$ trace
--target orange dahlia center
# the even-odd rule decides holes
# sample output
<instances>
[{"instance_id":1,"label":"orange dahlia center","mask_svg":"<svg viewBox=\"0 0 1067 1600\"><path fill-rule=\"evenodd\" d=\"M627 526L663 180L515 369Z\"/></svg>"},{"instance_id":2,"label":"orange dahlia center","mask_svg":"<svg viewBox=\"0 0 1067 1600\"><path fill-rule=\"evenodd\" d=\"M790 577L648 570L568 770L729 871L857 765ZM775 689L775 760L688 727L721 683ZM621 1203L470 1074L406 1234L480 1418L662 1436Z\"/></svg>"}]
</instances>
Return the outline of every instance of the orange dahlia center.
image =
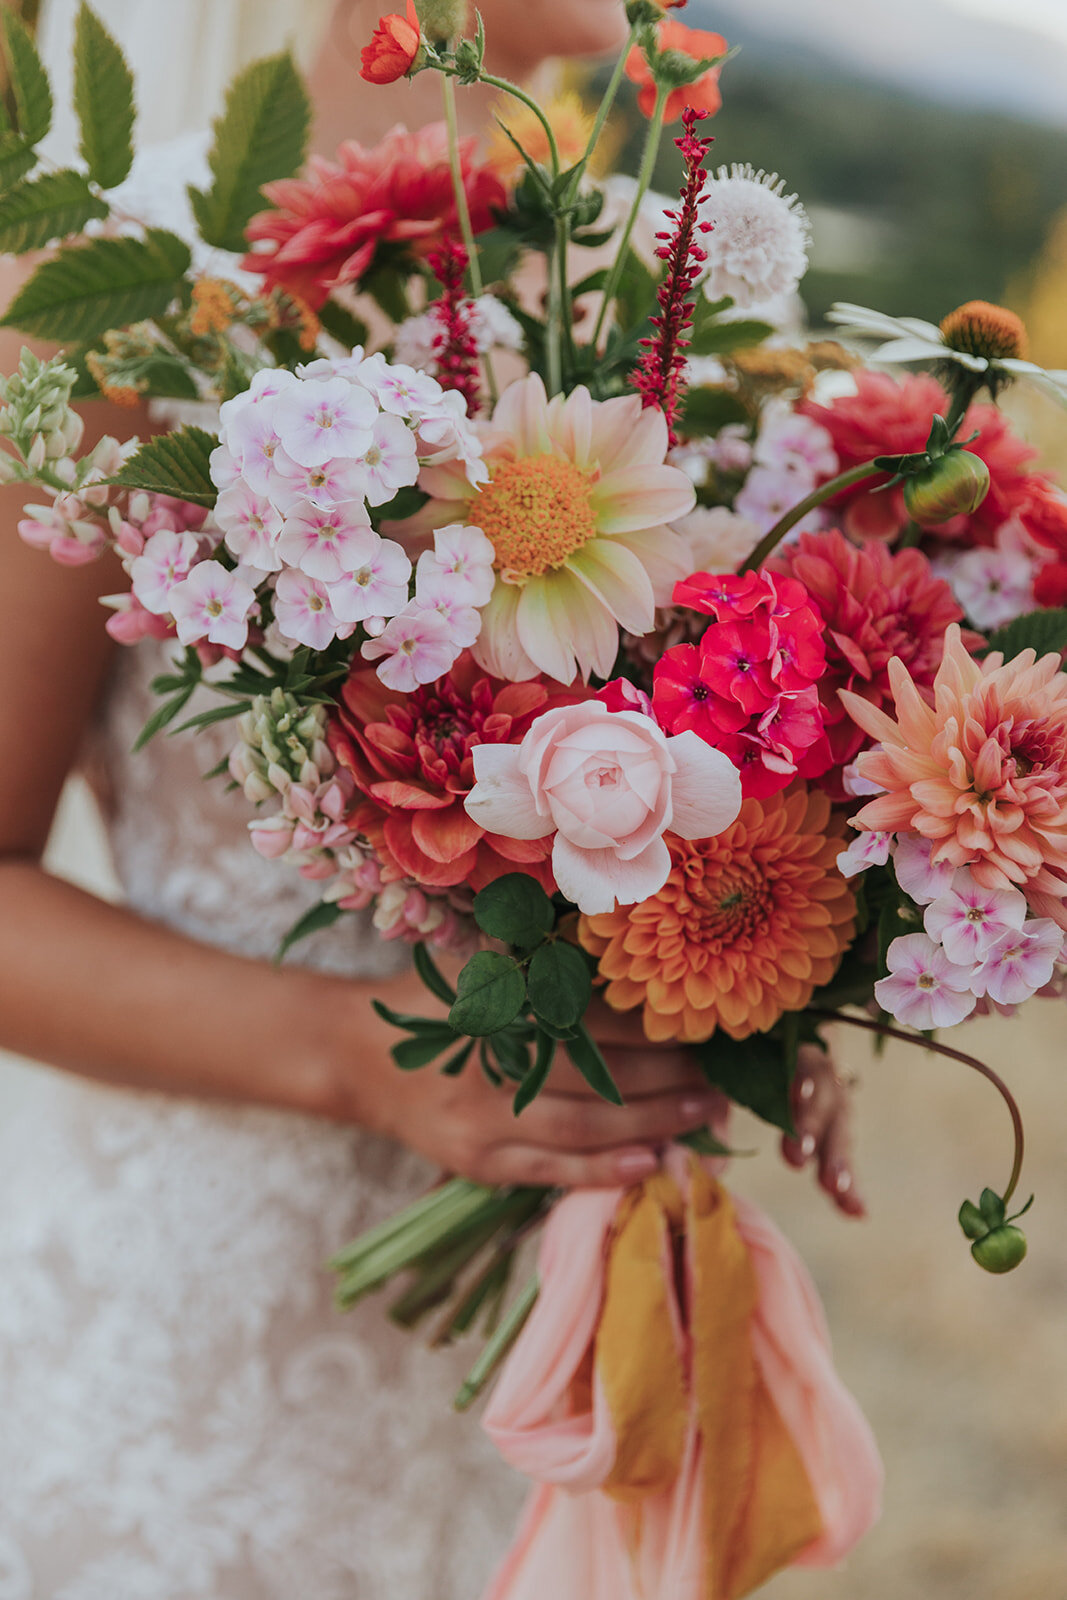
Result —
<instances>
[{"instance_id":1,"label":"orange dahlia center","mask_svg":"<svg viewBox=\"0 0 1067 1600\"><path fill-rule=\"evenodd\" d=\"M684 863L685 889L676 900L674 909L681 917L686 942L699 947L714 940L729 945L739 937L758 934L765 929L774 908L773 886L752 862L733 862L718 873L708 870L711 864L693 852Z\"/></svg>"},{"instance_id":2,"label":"orange dahlia center","mask_svg":"<svg viewBox=\"0 0 1067 1600\"><path fill-rule=\"evenodd\" d=\"M490 482L483 486L472 506L472 514L494 547L497 568L506 582L520 584L560 566L596 533L596 523L591 501L591 481L574 463L548 453L504 463L494 468Z\"/></svg>"},{"instance_id":3,"label":"orange dahlia center","mask_svg":"<svg viewBox=\"0 0 1067 1600\"><path fill-rule=\"evenodd\" d=\"M992 303L976 300L964 304L946 316L939 327L945 342L951 349L989 360L1025 357L1027 349L1027 335L1025 325L1015 313Z\"/></svg>"}]
</instances>

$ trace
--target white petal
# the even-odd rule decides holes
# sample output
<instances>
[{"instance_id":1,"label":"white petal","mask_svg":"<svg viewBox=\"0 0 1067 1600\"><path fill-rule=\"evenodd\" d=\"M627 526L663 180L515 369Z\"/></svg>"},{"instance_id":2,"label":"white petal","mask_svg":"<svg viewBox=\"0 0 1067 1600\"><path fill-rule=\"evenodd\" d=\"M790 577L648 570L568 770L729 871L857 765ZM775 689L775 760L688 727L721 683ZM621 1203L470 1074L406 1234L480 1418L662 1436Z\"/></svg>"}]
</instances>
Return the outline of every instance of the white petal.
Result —
<instances>
[{"instance_id":1,"label":"white petal","mask_svg":"<svg viewBox=\"0 0 1067 1600\"><path fill-rule=\"evenodd\" d=\"M488 603L481 613L482 622L481 631L472 648L472 654L480 666L491 675L514 682L526 681L537 676L540 667L525 652L520 645L516 628L516 613L521 591L498 580Z\"/></svg>"},{"instance_id":2,"label":"white petal","mask_svg":"<svg viewBox=\"0 0 1067 1600\"><path fill-rule=\"evenodd\" d=\"M617 900L622 905L636 904L656 893L668 879L671 866L670 853L662 837L656 839L638 856L628 861L621 860L614 850L581 850L561 835L557 835L553 848L553 870L559 890L582 911L590 915L613 910Z\"/></svg>"},{"instance_id":3,"label":"white petal","mask_svg":"<svg viewBox=\"0 0 1067 1600\"><path fill-rule=\"evenodd\" d=\"M567 635L569 618L565 609L561 609L552 591L555 586L548 582L534 580L521 589L515 616L515 623L519 645L539 669L562 684L569 684L575 676L576 665L573 641Z\"/></svg>"},{"instance_id":4,"label":"white petal","mask_svg":"<svg viewBox=\"0 0 1067 1600\"><path fill-rule=\"evenodd\" d=\"M519 770L519 746L486 744L476 746L472 752L476 783L465 799L465 809L471 818L488 832L516 839L542 838L554 830L551 818L539 814L527 780Z\"/></svg>"},{"instance_id":5,"label":"white petal","mask_svg":"<svg viewBox=\"0 0 1067 1600\"><path fill-rule=\"evenodd\" d=\"M690 729L668 739L668 749L678 766L672 780L672 831L687 839L710 838L724 831L737 817L741 806L741 786L739 772L724 754L709 745Z\"/></svg>"},{"instance_id":6,"label":"white petal","mask_svg":"<svg viewBox=\"0 0 1067 1600\"><path fill-rule=\"evenodd\" d=\"M607 609L626 630L639 635L648 631L653 625L655 603L652 584L639 557L621 543L605 539L592 540L570 559L570 571Z\"/></svg>"}]
</instances>

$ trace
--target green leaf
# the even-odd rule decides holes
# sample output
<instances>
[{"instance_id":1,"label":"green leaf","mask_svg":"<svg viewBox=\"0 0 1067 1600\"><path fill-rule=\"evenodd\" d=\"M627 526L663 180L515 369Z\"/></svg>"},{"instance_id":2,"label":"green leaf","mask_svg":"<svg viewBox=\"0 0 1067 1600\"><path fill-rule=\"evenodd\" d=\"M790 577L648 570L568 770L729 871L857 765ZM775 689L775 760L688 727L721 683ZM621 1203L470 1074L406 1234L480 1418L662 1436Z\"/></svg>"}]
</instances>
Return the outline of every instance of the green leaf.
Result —
<instances>
[{"instance_id":1,"label":"green leaf","mask_svg":"<svg viewBox=\"0 0 1067 1600\"><path fill-rule=\"evenodd\" d=\"M567 1041L565 1048L572 1062L592 1089L602 1098L617 1105L623 1105L624 1101L612 1077L606 1062L598 1046L583 1023L572 1040Z\"/></svg>"},{"instance_id":2,"label":"green leaf","mask_svg":"<svg viewBox=\"0 0 1067 1600\"><path fill-rule=\"evenodd\" d=\"M420 942L414 945L413 960L416 971L422 982L440 1001L449 1006L453 1004L456 998L456 992L443 976L425 943Z\"/></svg>"},{"instance_id":3,"label":"green leaf","mask_svg":"<svg viewBox=\"0 0 1067 1600\"><path fill-rule=\"evenodd\" d=\"M135 114L132 76L121 49L84 0L77 17L74 52L74 103L81 129L80 152L89 170L89 177L105 189L115 188L128 176L133 160L132 132Z\"/></svg>"},{"instance_id":4,"label":"green leaf","mask_svg":"<svg viewBox=\"0 0 1067 1600\"><path fill-rule=\"evenodd\" d=\"M323 330L350 351L365 344L369 336L369 332L366 323L354 316L346 307L336 300L330 298L316 311Z\"/></svg>"},{"instance_id":5,"label":"green leaf","mask_svg":"<svg viewBox=\"0 0 1067 1600\"><path fill-rule=\"evenodd\" d=\"M163 705L159 707L143 726L132 748L134 753L138 752L179 714L194 692L195 684L190 683L185 686Z\"/></svg>"},{"instance_id":6,"label":"green leaf","mask_svg":"<svg viewBox=\"0 0 1067 1600\"><path fill-rule=\"evenodd\" d=\"M521 1082L531 1068L531 1061L527 1032L514 1028L506 1028L493 1034L488 1041L489 1048L497 1064L505 1076L516 1082Z\"/></svg>"},{"instance_id":7,"label":"green leaf","mask_svg":"<svg viewBox=\"0 0 1067 1600\"><path fill-rule=\"evenodd\" d=\"M470 1039L444 1063L440 1070L442 1074L452 1077L460 1075L464 1069L475 1046L475 1041Z\"/></svg>"},{"instance_id":8,"label":"green leaf","mask_svg":"<svg viewBox=\"0 0 1067 1600\"><path fill-rule=\"evenodd\" d=\"M288 931L280 943L274 958L276 963L280 963L293 946L308 936L331 926L344 914L341 908L335 903L323 901L310 908Z\"/></svg>"},{"instance_id":9,"label":"green leaf","mask_svg":"<svg viewBox=\"0 0 1067 1600\"><path fill-rule=\"evenodd\" d=\"M1007 661L1026 648L1034 648L1039 656L1051 653L1059 653L1067 648L1067 609L1059 608L1033 612L1016 618L989 636L988 649L1002 652Z\"/></svg>"},{"instance_id":10,"label":"green leaf","mask_svg":"<svg viewBox=\"0 0 1067 1600\"><path fill-rule=\"evenodd\" d=\"M450 1048L454 1044L455 1034L444 1022L438 1026L434 1032L427 1032L401 1041L392 1047L391 1053L397 1067L403 1071L418 1070L426 1066Z\"/></svg>"},{"instance_id":11,"label":"green leaf","mask_svg":"<svg viewBox=\"0 0 1067 1600\"><path fill-rule=\"evenodd\" d=\"M518 1016L526 1001L526 985L521 971L511 958L498 952L480 951L470 958L458 977L458 997L449 1014L449 1021L457 1032L479 1037L492 1034L507 1026Z\"/></svg>"},{"instance_id":12,"label":"green leaf","mask_svg":"<svg viewBox=\"0 0 1067 1600\"><path fill-rule=\"evenodd\" d=\"M790 1094L792 1073L781 1041L765 1034L757 1034L739 1042L719 1031L710 1040L696 1048L701 1067L709 1081L724 1092L729 1098L790 1135L795 1133L790 1104Z\"/></svg>"},{"instance_id":13,"label":"green leaf","mask_svg":"<svg viewBox=\"0 0 1067 1600\"><path fill-rule=\"evenodd\" d=\"M213 181L207 192L190 188L189 193L199 230L206 243L237 253L246 249L244 230L251 217L264 208L263 184L293 175L304 163L311 110L305 88L289 53L285 52L254 63L235 80L227 94L223 115L214 123L214 143L208 160Z\"/></svg>"},{"instance_id":14,"label":"green leaf","mask_svg":"<svg viewBox=\"0 0 1067 1600\"><path fill-rule=\"evenodd\" d=\"M110 481L124 487L165 494L203 506L213 507L218 492L210 477L209 462L211 453L218 445L217 437L198 427L186 426L172 433L158 435L144 443Z\"/></svg>"},{"instance_id":15,"label":"green leaf","mask_svg":"<svg viewBox=\"0 0 1067 1600\"><path fill-rule=\"evenodd\" d=\"M474 917L480 929L489 936L510 944L530 945L536 942L554 927L555 916L551 901L539 883L527 874L516 872L504 875L489 884L476 895L473 904Z\"/></svg>"},{"instance_id":16,"label":"green leaf","mask_svg":"<svg viewBox=\"0 0 1067 1600\"><path fill-rule=\"evenodd\" d=\"M513 1099L513 1112L517 1116L532 1102L541 1091L546 1083L553 1063L558 1042L544 1031L538 1031L536 1053L534 1063L522 1080Z\"/></svg>"},{"instance_id":17,"label":"green leaf","mask_svg":"<svg viewBox=\"0 0 1067 1600\"><path fill-rule=\"evenodd\" d=\"M10 79L15 101L16 115L19 132L30 145L38 144L50 130L52 118L52 97L47 76L32 35L12 6L6 5L0 9L0 18Z\"/></svg>"},{"instance_id":18,"label":"green leaf","mask_svg":"<svg viewBox=\"0 0 1067 1600\"><path fill-rule=\"evenodd\" d=\"M18 135L9 131L2 131L0 135L0 193L6 193L24 177L36 164L36 156L32 148Z\"/></svg>"},{"instance_id":19,"label":"green leaf","mask_svg":"<svg viewBox=\"0 0 1067 1600\"><path fill-rule=\"evenodd\" d=\"M741 319L730 321L699 319L690 339L689 354L703 356L728 354L735 350L757 346L774 332L773 327L765 322L752 319Z\"/></svg>"},{"instance_id":20,"label":"green leaf","mask_svg":"<svg viewBox=\"0 0 1067 1600\"><path fill-rule=\"evenodd\" d=\"M632 248L628 248L615 299L616 318L621 328L626 331L634 330L643 326L655 305L657 288L657 279Z\"/></svg>"},{"instance_id":21,"label":"green leaf","mask_svg":"<svg viewBox=\"0 0 1067 1600\"><path fill-rule=\"evenodd\" d=\"M191 259L188 247L175 234L151 228L143 240L130 237L110 239L99 238L78 246L68 246L42 265L26 283L0 320L0 324L57 341L93 340L109 330L162 315L181 292Z\"/></svg>"},{"instance_id":22,"label":"green leaf","mask_svg":"<svg viewBox=\"0 0 1067 1600\"><path fill-rule=\"evenodd\" d=\"M527 979L530 1004L538 1017L559 1028L573 1028L583 1017L591 999L592 985L589 963L581 951L563 940L555 940L539 947L534 953L529 965Z\"/></svg>"},{"instance_id":23,"label":"green leaf","mask_svg":"<svg viewBox=\"0 0 1067 1600\"><path fill-rule=\"evenodd\" d=\"M251 702L247 700L236 700L232 703L210 708L191 717L171 731L171 737L194 729L199 730L242 714L251 708Z\"/></svg>"},{"instance_id":24,"label":"green leaf","mask_svg":"<svg viewBox=\"0 0 1067 1600\"><path fill-rule=\"evenodd\" d=\"M716 434L721 428L729 424L743 423L749 420L749 414L744 404L738 396L730 391L711 387L699 387L690 390L686 396L679 430L685 436L707 436Z\"/></svg>"},{"instance_id":25,"label":"green leaf","mask_svg":"<svg viewBox=\"0 0 1067 1600\"><path fill-rule=\"evenodd\" d=\"M91 218L105 218L108 214L108 206L92 193L83 175L70 168L51 173L44 173L10 192L0 200L0 253L16 255L43 248L52 241L80 231Z\"/></svg>"}]
</instances>

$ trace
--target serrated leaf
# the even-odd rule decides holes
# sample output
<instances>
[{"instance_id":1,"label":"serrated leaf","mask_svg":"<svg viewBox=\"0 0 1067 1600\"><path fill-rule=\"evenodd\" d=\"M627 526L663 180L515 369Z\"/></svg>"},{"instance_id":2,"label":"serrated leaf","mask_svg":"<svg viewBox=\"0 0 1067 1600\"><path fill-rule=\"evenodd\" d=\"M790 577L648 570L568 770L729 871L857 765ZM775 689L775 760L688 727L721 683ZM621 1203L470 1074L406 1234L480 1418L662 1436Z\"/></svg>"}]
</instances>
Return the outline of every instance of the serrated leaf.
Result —
<instances>
[{"instance_id":1,"label":"serrated leaf","mask_svg":"<svg viewBox=\"0 0 1067 1600\"><path fill-rule=\"evenodd\" d=\"M475 896L473 904L474 917L480 929L489 936L510 944L530 945L535 943L554 927L555 916L551 901L539 883L527 873L515 872L506 874L490 883Z\"/></svg>"},{"instance_id":2,"label":"serrated leaf","mask_svg":"<svg viewBox=\"0 0 1067 1600\"><path fill-rule=\"evenodd\" d=\"M460 973L458 981L458 996L449 1013L449 1021L457 1032L479 1037L490 1035L507 1026L518 1016L526 1001L526 985L521 971L510 957L494 951L480 951L470 958Z\"/></svg>"},{"instance_id":3,"label":"serrated leaf","mask_svg":"<svg viewBox=\"0 0 1067 1600\"><path fill-rule=\"evenodd\" d=\"M566 1043L565 1048L574 1065L588 1084L601 1098L620 1106L625 1102L616 1085L601 1051L583 1023L578 1029L574 1038Z\"/></svg>"},{"instance_id":4,"label":"serrated leaf","mask_svg":"<svg viewBox=\"0 0 1067 1600\"><path fill-rule=\"evenodd\" d=\"M198 427L187 426L168 434L161 434L143 444L110 481L124 487L165 494L202 506L213 507L218 492L211 480L209 467L210 455L219 443L217 437Z\"/></svg>"},{"instance_id":5,"label":"serrated leaf","mask_svg":"<svg viewBox=\"0 0 1067 1600\"><path fill-rule=\"evenodd\" d=\"M0 199L0 253L16 255L43 248L52 241L80 231L91 218L105 218L108 214L108 206L92 193L83 175L71 168L51 173L44 173L31 181L20 185Z\"/></svg>"},{"instance_id":6,"label":"serrated leaf","mask_svg":"<svg viewBox=\"0 0 1067 1600\"><path fill-rule=\"evenodd\" d=\"M557 1047L557 1041L545 1032L539 1031L537 1036L535 1061L532 1066L523 1078L513 1099L513 1112L517 1117L525 1109L542 1090L549 1076Z\"/></svg>"},{"instance_id":7,"label":"serrated leaf","mask_svg":"<svg viewBox=\"0 0 1067 1600\"><path fill-rule=\"evenodd\" d=\"M707 1042L696 1047L698 1058L706 1077L729 1098L790 1135L795 1134L790 1103L792 1074L781 1041L767 1035L757 1034L739 1042L719 1031Z\"/></svg>"},{"instance_id":8,"label":"serrated leaf","mask_svg":"<svg viewBox=\"0 0 1067 1600\"><path fill-rule=\"evenodd\" d=\"M227 95L223 115L214 123L214 143L208 160L213 180L209 191L188 190L198 226L205 242L230 251L241 252L245 247L244 230L251 217L265 206L261 190L267 182L290 177L304 164L311 109L304 86L290 55L286 52L255 62L236 79Z\"/></svg>"},{"instance_id":9,"label":"serrated leaf","mask_svg":"<svg viewBox=\"0 0 1067 1600\"><path fill-rule=\"evenodd\" d=\"M1007 661L1027 648L1034 648L1039 656L1050 653L1059 653L1067 648L1067 609L1055 608L1030 613L1016 618L991 634L988 641L989 650L1002 652Z\"/></svg>"},{"instance_id":10,"label":"serrated leaf","mask_svg":"<svg viewBox=\"0 0 1067 1600\"><path fill-rule=\"evenodd\" d=\"M536 1015L557 1028L573 1028L585 1014L592 994L592 982L588 961L581 951L563 940L556 940L538 947L531 958L527 975L527 982L530 1003Z\"/></svg>"},{"instance_id":11,"label":"serrated leaf","mask_svg":"<svg viewBox=\"0 0 1067 1600\"><path fill-rule=\"evenodd\" d=\"M332 926L344 913L336 903L322 901L310 908L289 930L281 941L275 956L275 962L280 963L293 946L311 934Z\"/></svg>"},{"instance_id":12,"label":"serrated leaf","mask_svg":"<svg viewBox=\"0 0 1067 1600\"><path fill-rule=\"evenodd\" d=\"M135 114L132 76L121 49L96 15L83 0L77 19L75 33L73 98L81 129L80 152L89 170L89 177L105 189L115 188L128 176L133 160L132 132Z\"/></svg>"},{"instance_id":13,"label":"serrated leaf","mask_svg":"<svg viewBox=\"0 0 1067 1600\"><path fill-rule=\"evenodd\" d=\"M4 5L0 11L0 19L10 80L14 96L18 131L29 144L35 145L45 137L51 127L52 115L52 97L47 76L32 35L12 6Z\"/></svg>"},{"instance_id":14,"label":"serrated leaf","mask_svg":"<svg viewBox=\"0 0 1067 1600\"><path fill-rule=\"evenodd\" d=\"M0 132L0 193L6 193L24 177L36 164L36 155L32 148L17 134L9 131Z\"/></svg>"},{"instance_id":15,"label":"serrated leaf","mask_svg":"<svg viewBox=\"0 0 1067 1600\"><path fill-rule=\"evenodd\" d=\"M0 323L56 341L91 341L109 330L162 315L181 292L191 258L188 247L175 234L151 228L143 240L130 237L92 240L82 245L66 247L39 267L9 306Z\"/></svg>"}]
</instances>

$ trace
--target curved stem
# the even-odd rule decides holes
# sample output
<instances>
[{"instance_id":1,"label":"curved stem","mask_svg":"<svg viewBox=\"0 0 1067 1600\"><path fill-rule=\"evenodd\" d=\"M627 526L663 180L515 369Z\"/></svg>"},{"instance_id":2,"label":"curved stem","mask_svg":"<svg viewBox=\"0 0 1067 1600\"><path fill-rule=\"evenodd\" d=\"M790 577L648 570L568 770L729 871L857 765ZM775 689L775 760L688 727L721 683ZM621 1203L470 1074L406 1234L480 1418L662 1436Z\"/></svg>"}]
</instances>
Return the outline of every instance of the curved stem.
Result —
<instances>
[{"instance_id":1,"label":"curved stem","mask_svg":"<svg viewBox=\"0 0 1067 1600\"><path fill-rule=\"evenodd\" d=\"M480 82L499 89L517 99L533 112L545 132L550 155L553 177L558 177L560 169L559 153L553 130L542 109L533 97L511 81L482 72L479 78Z\"/></svg>"},{"instance_id":2,"label":"curved stem","mask_svg":"<svg viewBox=\"0 0 1067 1600\"><path fill-rule=\"evenodd\" d=\"M641 24L633 23L627 41L616 63L598 110L586 149L576 170L572 192L574 192L594 153L609 113L617 95L631 50L636 43Z\"/></svg>"},{"instance_id":3,"label":"curved stem","mask_svg":"<svg viewBox=\"0 0 1067 1600\"><path fill-rule=\"evenodd\" d=\"M468 267L473 295L478 298L483 291L476 244L463 179L454 84L452 75L442 74L442 88L448 143L448 155L457 213L462 237L468 256Z\"/></svg>"},{"instance_id":4,"label":"curved stem","mask_svg":"<svg viewBox=\"0 0 1067 1600\"><path fill-rule=\"evenodd\" d=\"M860 1018L834 1010L810 1007L807 1014L826 1021L844 1023L936 1053L966 1065L990 1081L1004 1100L1012 1120L1014 1136L1014 1157L1010 1178L1002 1198L1006 1208L1017 1187L1024 1157L1024 1129L1019 1107L1006 1083L993 1069L977 1058L954 1048L873 1020Z\"/></svg>"},{"instance_id":5,"label":"curved stem","mask_svg":"<svg viewBox=\"0 0 1067 1600\"><path fill-rule=\"evenodd\" d=\"M872 460L840 474L818 487L781 517L762 539L740 568L741 573L757 569L775 549L785 534L809 513L837 493L883 471Z\"/></svg>"},{"instance_id":6,"label":"curved stem","mask_svg":"<svg viewBox=\"0 0 1067 1600\"><path fill-rule=\"evenodd\" d=\"M602 302L591 342L595 350L599 343L607 313L616 296L624 267L630 239L644 198L650 186L660 146L666 105L670 90L660 85L649 128L633 201L603 293Z\"/></svg>"}]
</instances>

